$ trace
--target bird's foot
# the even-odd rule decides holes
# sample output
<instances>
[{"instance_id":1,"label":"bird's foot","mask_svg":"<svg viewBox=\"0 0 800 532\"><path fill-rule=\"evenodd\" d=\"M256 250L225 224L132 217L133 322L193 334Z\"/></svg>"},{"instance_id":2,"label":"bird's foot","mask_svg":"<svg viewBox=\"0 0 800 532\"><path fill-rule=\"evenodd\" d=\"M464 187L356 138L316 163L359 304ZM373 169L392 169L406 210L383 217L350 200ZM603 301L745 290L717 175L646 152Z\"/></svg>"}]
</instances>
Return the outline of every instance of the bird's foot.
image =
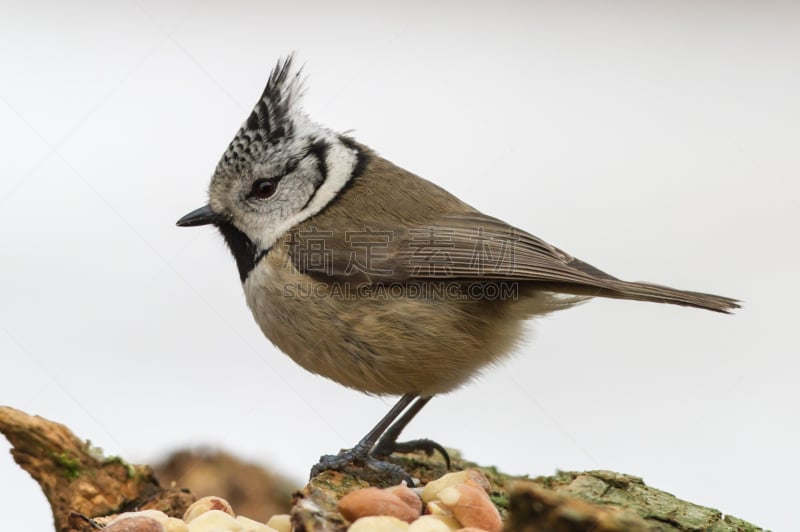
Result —
<instances>
[{"instance_id":1,"label":"bird's foot","mask_svg":"<svg viewBox=\"0 0 800 532\"><path fill-rule=\"evenodd\" d=\"M378 459L386 458L393 453L408 453L418 451L423 451L428 456L434 455L432 454L438 451L444 459L448 470L451 464L449 454L443 446L432 440L428 439L419 439L404 442L400 442L384 440L380 440L375 446L369 454L369 456Z\"/></svg>"},{"instance_id":2,"label":"bird's foot","mask_svg":"<svg viewBox=\"0 0 800 532\"><path fill-rule=\"evenodd\" d=\"M325 455L321 457L319 462L311 468L311 479L328 470L332 470L349 473L359 477L369 476L373 477L377 475L381 480L389 485L395 485L405 481L409 487L414 487L415 483L408 473L396 464L380 460L371 456L368 450L362 449L358 447L343 451L337 455Z\"/></svg>"}]
</instances>

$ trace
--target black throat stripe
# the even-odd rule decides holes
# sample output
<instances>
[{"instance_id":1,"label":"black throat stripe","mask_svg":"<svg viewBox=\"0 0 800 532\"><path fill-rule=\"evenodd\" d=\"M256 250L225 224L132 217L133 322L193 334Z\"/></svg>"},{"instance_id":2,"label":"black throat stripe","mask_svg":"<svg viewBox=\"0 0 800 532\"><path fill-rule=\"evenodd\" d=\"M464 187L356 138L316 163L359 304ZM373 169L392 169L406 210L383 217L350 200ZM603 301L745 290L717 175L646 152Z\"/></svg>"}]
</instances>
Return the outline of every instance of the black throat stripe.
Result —
<instances>
[{"instance_id":1,"label":"black throat stripe","mask_svg":"<svg viewBox=\"0 0 800 532\"><path fill-rule=\"evenodd\" d=\"M215 224L223 236L236 262L241 282L244 283L247 277L264 254L256 256L256 247L252 241L232 224L225 221L220 221Z\"/></svg>"}]
</instances>

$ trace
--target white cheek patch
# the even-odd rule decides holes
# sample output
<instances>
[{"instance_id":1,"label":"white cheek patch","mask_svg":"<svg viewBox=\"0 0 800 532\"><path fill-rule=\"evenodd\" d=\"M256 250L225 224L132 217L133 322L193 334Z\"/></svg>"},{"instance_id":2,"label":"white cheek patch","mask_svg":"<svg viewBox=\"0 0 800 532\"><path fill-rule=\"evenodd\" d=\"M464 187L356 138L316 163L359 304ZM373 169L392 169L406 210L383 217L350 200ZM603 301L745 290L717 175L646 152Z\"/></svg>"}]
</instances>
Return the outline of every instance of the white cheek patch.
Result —
<instances>
[{"instance_id":1,"label":"white cheek patch","mask_svg":"<svg viewBox=\"0 0 800 532\"><path fill-rule=\"evenodd\" d=\"M297 134L312 134L316 137L329 143L324 163L327 170L327 178L316 191L310 203L302 210L283 219L276 224L260 227L257 232L259 236L255 241L257 248L261 250L269 249L281 236L294 226L319 212L334 199L339 192L351 178L358 161L357 150L349 147L342 143L336 135L318 126L314 127L306 121L298 130Z\"/></svg>"},{"instance_id":2,"label":"white cheek patch","mask_svg":"<svg viewBox=\"0 0 800 532\"><path fill-rule=\"evenodd\" d=\"M347 182L351 179L358 160L356 150L345 145L336 138L330 145L324 162L327 167L327 177L325 181L317 190L313 199L305 209L299 213L302 217L298 222L315 214L330 203Z\"/></svg>"}]
</instances>

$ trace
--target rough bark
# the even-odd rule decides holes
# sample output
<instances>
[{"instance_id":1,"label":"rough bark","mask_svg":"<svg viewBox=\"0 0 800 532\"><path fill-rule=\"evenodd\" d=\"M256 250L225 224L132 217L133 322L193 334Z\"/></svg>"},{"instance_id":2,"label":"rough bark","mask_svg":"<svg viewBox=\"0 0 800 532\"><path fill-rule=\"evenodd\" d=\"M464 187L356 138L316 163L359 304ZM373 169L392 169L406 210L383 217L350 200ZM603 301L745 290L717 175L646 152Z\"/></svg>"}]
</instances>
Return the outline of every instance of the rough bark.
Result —
<instances>
[{"instance_id":1,"label":"rough bark","mask_svg":"<svg viewBox=\"0 0 800 532\"><path fill-rule=\"evenodd\" d=\"M607 471L561 472L553 476L535 477L506 475L491 467L484 467L462 459L456 451L451 451L452 470L475 468L482 472L491 485L490 497L503 516L507 532L655 532L702 531L725 532L746 532L763 530L756 526L718 511L681 500L670 494L645 485L641 478ZM296 493L292 516L296 531L319 532L343 532L348 524L336 510L336 504L341 497L352 490L382 483L360 479L358 470L344 473L326 472L311 481L303 490ZM419 453L393 459L423 484L446 473L442 460Z\"/></svg>"},{"instance_id":2,"label":"rough bark","mask_svg":"<svg viewBox=\"0 0 800 532\"><path fill-rule=\"evenodd\" d=\"M516 532L559 531L580 532L694 531L707 530L715 532L756 531L761 528L715 510L680 500L672 495L645 485L641 478L607 471L569 472L534 478L505 475L490 467L482 467L464 460L452 450L452 470L478 468L491 484L490 497L505 518L506 530ZM194 498L187 490L161 487L149 466L131 465L116 457L105 457L62 425L6 407L0 407L0 430L12 444L12 456L40 485L50 503L57 532L93 530L97 528L96 518L134 509L157 509L179 518ZM380 478L371 478L369 472L356 467L344 472L326 472L311 480L307 486L294 494L292 517L296 532L338 532L346 530L348 524L336 509L337 502L346 493L362 487L383 485ZM391 459L423 484L447 472L441 457L415 453L396 456Z\"/></svg>"},{"instance_id":3,"label":"rough bark","mask_svg":"<svg viewBox=\"0 0 800 532\"><path fill-rule=\"evenodd\" d=\"M156 509L179 518L194 499L191 494L173 487L161 488L149 466L128 464L119 457L105 457L87 441L80 440L65 426L37 416L32 416L9 407L0 407L0 430L13 446L11 453L17 463L37 481L50 504L56 531L61 532L89 529L89 518L118 513L135 509Z\"/></svg>"}]
</instances>

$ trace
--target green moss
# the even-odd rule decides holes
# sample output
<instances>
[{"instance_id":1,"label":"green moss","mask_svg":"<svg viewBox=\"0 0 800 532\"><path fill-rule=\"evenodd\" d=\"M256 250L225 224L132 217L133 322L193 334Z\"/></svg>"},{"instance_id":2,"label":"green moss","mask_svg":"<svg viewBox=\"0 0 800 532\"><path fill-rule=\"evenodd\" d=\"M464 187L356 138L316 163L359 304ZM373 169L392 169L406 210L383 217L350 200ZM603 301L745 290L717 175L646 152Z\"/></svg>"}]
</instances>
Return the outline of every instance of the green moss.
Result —
<instances>
[{"instance_id":1,"label":"green moss","mask_svg":"<svg viewBox=\"0 0 800 532\"><path fill-rule=\"evenodd\" d=\"M71 481L74 480L80 476L82 471L81 462L76 458L71 457L68 453L63 452L61 453L51 453L51 457L55 463L64 469L64 473L67 479Z\"/></svg>"},{"instance_id":2,"label":"green moss","mask_svg":"<svg viewBox=\"0 0 800 532\"><path fill-rule=\"evenodd\" d=\"M104 459L104 463L117 463L124 467L126 471L128 479L134 478L136 474L136 468L132 465L128 463L122 458L116 455L108 457Z\"/></svg>"},{"instance_id":3,"label":"green moss","mask_svg":"<svg viewBox=\"0 0 800 532\"><path fill-rule=\"evenodd\" d=\"M759 532L763 531L763 529L743 520L737 518L732 516L726 515L723 520L724 523L730 526L729 530L747 532Z\"/></svg>"},{"instance_id":4,"label":"green moss","mask_svg":"<svg viewBox=\"0 0 800 532\"><path fill-rule=\"evenodd\" d=\"M505 493L493 492L490 494L490 498L494 505L500 509L507 510L509 509L509 501L508 497Z\"/></svg>"}]
</instances>

